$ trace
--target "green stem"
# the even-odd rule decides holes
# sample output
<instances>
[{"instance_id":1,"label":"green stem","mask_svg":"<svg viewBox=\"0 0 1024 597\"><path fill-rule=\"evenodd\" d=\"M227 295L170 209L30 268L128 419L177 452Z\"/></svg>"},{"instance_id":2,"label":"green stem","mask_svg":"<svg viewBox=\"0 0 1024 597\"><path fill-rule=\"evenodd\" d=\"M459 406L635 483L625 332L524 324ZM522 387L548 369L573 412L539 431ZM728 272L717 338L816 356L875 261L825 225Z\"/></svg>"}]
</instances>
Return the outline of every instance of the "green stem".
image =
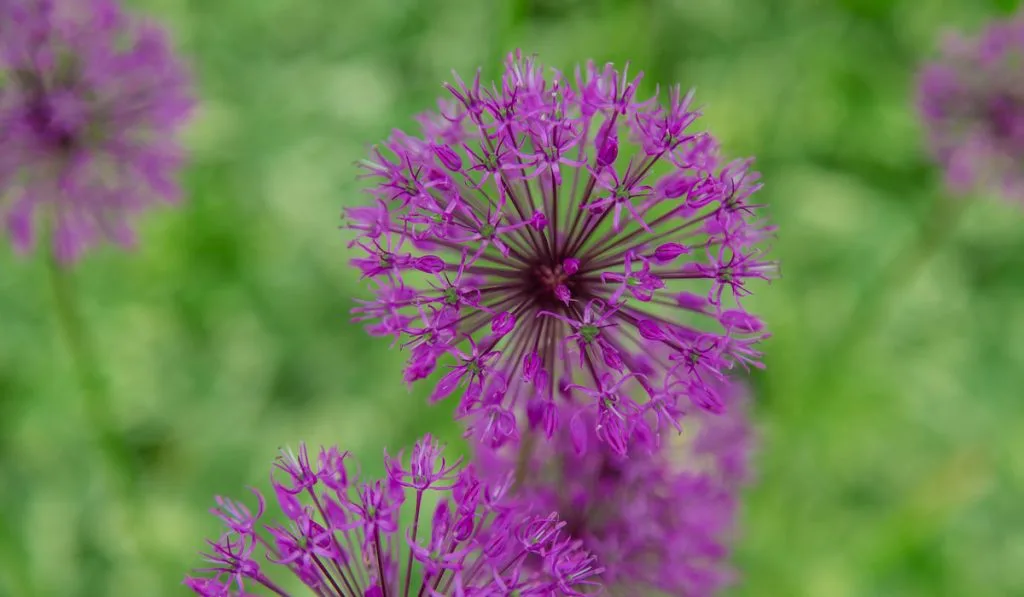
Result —
<instances>
[{"instance_id":1,"label":"green stem","mask_svg":"<svg viewBox=\"0 0 1024 597\"><path fill-rule=\"evenodd\" d=\"M10 591L9 595L30 596L37 594L30 577L28 567L29 563L16 529L11 527L6 517L8 513L0 513L0 560L3 564L6 574L6 580L0 579L0 594L4 594L3 589L5 585Z\"/></svg>"},{"instance_id":2,"label":"green stem","mask_svg":"<svg viewBox=\"0 0 1024 597\"><path fill-rule=\"evenodd\" d=\"M58 326L71 357L83 396L83 407L90 430L96 434L95 438L108 470L99 472L113 484L112 491L120 500L119 508L127 515L128 532L132 533L140 553L147 561L158 562L160 555L145 537L146 522L139 501L139 471L132 450L120 432L111 408L107 381L100 366L94 342L77 303L73 280L68 270L51 254L48 270L54 297Z\"/></svg>"},{"instance_id":3,"label":"green stem","mask_svg":"<svg viewBox=\"0 0 1024 597\"><path fill-rule=\"evenodd\" d=\"M56 257L51 254L48 264L49 276L53 292L58 326L71 357L83 396L85 414L91 430L95 433L99 448L116 476L121 477L122 489L130 489L135 479L134 460L130 450L123 440L112 415L106 382L99 364L94 345L88 331L85 321L81 316L76 300L73 281L68 270L61 266Z\"/></svg>"},{"instance_id":4,"label":"green stem","mask_svg":"<svg viewBox=\"0 0 1024 597\"><path fill-rule=\"evenodd\" d=\"M840 378L844 368L884 321L894 302L905 289L916 280L924 267L955 231L963 214L969 206L970 201L944 198L939 200L913 240L894 256L876 279L868 284L858 298L848 316L845 323L827 350L822 351L814 387L822 390L822 385L831 383Z\"/></svg>"}]
</instances>

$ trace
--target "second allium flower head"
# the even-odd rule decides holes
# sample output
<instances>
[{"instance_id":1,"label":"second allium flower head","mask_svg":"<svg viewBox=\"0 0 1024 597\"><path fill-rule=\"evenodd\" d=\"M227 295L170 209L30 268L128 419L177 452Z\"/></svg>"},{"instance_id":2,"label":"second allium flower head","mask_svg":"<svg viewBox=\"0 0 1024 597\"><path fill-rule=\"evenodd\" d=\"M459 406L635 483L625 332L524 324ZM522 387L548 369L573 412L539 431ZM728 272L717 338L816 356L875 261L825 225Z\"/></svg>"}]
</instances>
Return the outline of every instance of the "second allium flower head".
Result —
<instances>
[{"instance_id":1,"label":"second allium flower head","mask_svg":"<svg viewBox=\"0 0 1024 597\"><path fill-rule=\"evenodd\" d=\"M130 16L114 0L0 0L0 144L4 149L0 161L0 216L16 249L30 251L38 235L52 236L53 251L61 262L74 261L86 249L103 239L127 246L134 242L129 217L160 198L171 202L178 197L177 175L184 157L174 135L190 114L193 104L189 74L172 51L164 31L156 25Z\"/></svg>"},{"instance_id":2,"label":"second allium flower head","mask_svg":"<svg viewBox=\"0 0 1024 597\"><path fill-rule=\"evenodd\" d=\"M257 492L255 513L240 503L219 497L214 512L228 528L205 554L207 565L185 580L190 589L205 597L307 594L360 597L419 596L537 597L675 595L702 597L713 595L732 581L729 558L740 487L748 480L752 435L747 413L747 396L743 385L725 384L720 389L730 408L723 416L689 408L687 429L691 437L660 444L654 451L631 448L626 456L615 453L607 444L594 443L595 429L585 426L585 439L592 445L581 453L576 436L563 429L527 456L508 444L497 451L477 444L471 464L445 462L440 445L428 435L416 444L409 459L384 456L388 476L378 481L362 481L348 453L334 448L322 449L314 461L302 446L297 456L287 451L278 460L272 486L284 519L274 523L262 495Z\"/></svg>"},{"instance_id":3,"label":"second allium flower head","mask_svg":"<svg viewBox=\"0 0 1024 597\"><path fill-rule=\"evenodd\" d=\"M187 577L185 584L202 597L223 597L262 594L287 597L296 581L320 596L355 597L442 596L465 597L569 597L591 593L597 587L596 576L602 572L580 541L567 537L556 515L537 515L530 504L509 495L509 476L493 475L482 481L472 468L446 463L440 446L428 435L415 445L407 466L402 457L384 459L389 473L384 480L365 482L352 472L348 453L335 448L323 449L313 463L303 446L296 456L286 452L276 464L280 477L273 481L276 500L288 524L269 524L264 520L265 500L257 491L257 511L221 497L214 511L228 529L217 541L209 541L208 566L197 571L202 575Z\"/></svg>"},{"instance_id":4,"label":"second allium flower head","mask_svg":"<svg viewBox=\"0 0 1024 597\"><path fill-rule=\"evenodd\" d=\"M774 229L761 220L752 195L760 186L748 160L721 164L713 136L690 128L699 115L676 86L665 105L636 99L639 80L610 66L578 68L572 81L556 71L548 78L534 58L510 55L499 85L483 86L478 75L469 85L457 78L438 112L421 116L422 137L397 132L362 165L373 180L374 204L346 210L348 226L359 234L353 245L364 254L353 262L374 283L376 296L355 310L372 335L393 336L412 348L405 376L409 383L429 376L440 363L447 365L431 396L438 401L463 388L459 411L472 430L496 447L517 436L516 417L524 410L531 426L544 429L549 437L565 423L581 434L584 421L594 420L599 439L623 454L633 437L653 437L664 424L676 425L682 399L711 411L722 410L717 381L734 365L759 364L755 344L765 336L762 322L739 303L751 280L772 278L777 267L763 258L763 243ZM586 405L563 422L561 405L578 398Z\"/></svg>"}]
</instances>

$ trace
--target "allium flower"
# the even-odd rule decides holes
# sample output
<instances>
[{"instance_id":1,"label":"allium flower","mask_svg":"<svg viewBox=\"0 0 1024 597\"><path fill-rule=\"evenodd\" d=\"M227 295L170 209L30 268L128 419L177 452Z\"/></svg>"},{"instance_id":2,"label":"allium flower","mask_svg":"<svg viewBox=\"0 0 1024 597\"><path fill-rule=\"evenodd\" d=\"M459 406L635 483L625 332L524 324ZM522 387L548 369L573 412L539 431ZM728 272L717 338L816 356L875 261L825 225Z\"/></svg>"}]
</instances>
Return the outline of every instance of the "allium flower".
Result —
<instances>
[{"instance_id":1,"label":"allium flower","mask_svg":"<svg viewBox=\"0 0 1024 597\"><path fill-rule=\"evenodd\" d=\"M104 239L128 247L134 242L128 218L158 198L172 202L179 194L175 179L184 157L173 135L189 114L192 104L188 75L171 50L165 34L157 25L125 15L114 0L0 0L4 16L0 22L0 213L15 249L25 252L34 247L38 219L52 239L55 255L63 262L73 261L86 249Z\"/></svg>"},{"instance_id":2,"label":"allium flower","mask_svg":"<svg viewBox=\"0 0 1024 597\"><path fill-rule=\"evenodd\" d=\"M1024 69L1024 15L1011 20L991 23L978 38L970 39L952 33L946 38L941 60L924 65L919 77L917 94L918 109L927 128L933 153L945 170L947 184L954 192L965 193L980 189L993 191L1018 200L1024 200Z\"/></svg>"},{"instance_id":3,"label":"allium flower","mask_svg":"<svg viewBox=\"0 0 1024 597\"><path fill-rule=\"evenodd\" d=\"M598 441L592 428L584 434L557 433L551 442L540 442L523 466L515 494L540 512L557 511L567 523L566 531L592 553L604 571L601 577L610 596L656 595L698 597L714 595L735 577L727 562L737 509L737 492L749 477L748 462L753 443L746 411L745 387L725 384L721 389L731 409L720 416L696 409L685 422L687 435L657 445L653 452L632 446L624 457ZM523 456L507 445L495 451L481 444L477 450L481 471L506 470Z\"/></svg>"},{"instance_id":4,"label":"allium flower","mask_svg":"<svg viewBox=\"0 0 1024 597\"><path fill-rule=\"evenodd\" d=\"M488 481L481 481L472 468L446 462L440 446L428 435L415 445L409 463L385 455L386 479L361 483L345 464L350 455L335 448L322 449L315 465L302 446L297 457L287 452L277 461L278 477L271 482L287 524L264 523L265 499L256 489L256 512L237 502L218 497L213 513L224 521L228 531L217 541L209 541L208 567L199 570L203 577L186 577L185 584L201 596L292 595L288 583L307 587L303 594L345 597L379 597L416 595L438 597L571 596L596 593L600 586L591 579L602 572L578 541L567 539L555 514L532 514L518 501L508 497L509 477L491 471ZM403 528L403 514L412 516L407 528Z\"/></svg>"},{"instance_id":5,"label":"allium flower","mask_svg":"<svg viewBox=\"0 0 1024 597\"><path fill-rule=\"evenodd\" d=\"M760 186L748 160L721 164L713 137L690 129L698 114L676 86L665 106L635 99L640 77L590 63L570 80L556 71L547 80L540 64L517 53L509 57L499 86L483 87L478 76L468 85L457 77L438 113L421 116L422 137L397 132L362 165L374 181L372 204L347 210L348 228L357 231L355 267L373 281L376 297L353 310L372 335L393 337L411 350L405 377L409 383L429 376L442 364L432 401L461 393L460 416L470 419L473 429L497 446L515 437L517 406L524 406L530 423L550 434L566 422L559 406L570 393L590 398L588 408L575 414L601 424L597 436L622 451L633 436L656 434L661 423L674 423L683 397L711 411L721 410L714 383L735 365L758 364L754 345L764 336L762 321L739 305L752 280L772 278L776 269L758 247L773 229L758 218L751 196Z\"/></svg>"}]
</instances>

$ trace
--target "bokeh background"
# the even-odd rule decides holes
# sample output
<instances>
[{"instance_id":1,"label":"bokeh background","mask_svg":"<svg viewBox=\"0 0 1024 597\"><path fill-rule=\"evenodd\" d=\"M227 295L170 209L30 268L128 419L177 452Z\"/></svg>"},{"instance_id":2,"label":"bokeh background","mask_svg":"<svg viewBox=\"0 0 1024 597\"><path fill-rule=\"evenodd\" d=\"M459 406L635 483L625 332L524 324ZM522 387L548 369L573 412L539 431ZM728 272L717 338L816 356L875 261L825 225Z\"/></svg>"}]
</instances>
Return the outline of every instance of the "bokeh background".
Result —
<instances>
[{"instance_id":1,"label":"bokeh background","mask_svg":"<svg viewBox=\"0 0 1024 597\"><path fill-rule=\"evenodd\" d=\"M338 443L361 456L367 474L379 473L382 448L398 449L429 429L463 450L448 401L432 409L401 383L402 354L349 323L348 309L365 288L349 265L338 213L363 199L352 163L394 127L412 127L412 114L432 107L451 68L468 75L479 65L492 77L506 52L519 46L562 69L585 59L632 63L646 72L645 87L676 82L696 87L709 127L733 156L756 155L766 183L761 195L781 229L774 249L785 276L750 301L776 335L765 345L768 370L752 380L763 447L758 457L759 483L748 491L736 559L744 577L730 596L1024 596L1024 251L1024 209L982 196L968 207L954 233L865 326L855 350L835 348L857 299L944 200L939 174L927 160L911 101L915 65L931 55L945 27L975 30L989 17L1014 11L1016 1L864 0L404 0L147 0L132 3L166 21L195 65L204 103L186 138L195 158L185 175L188 202L144 218L139 252L94 251L75 272L80 302L97 340L113 394L115 422L129 439L143 472L140 502L129 509L110 493L88 430L68 353L56 329L44 261L0 254L0 595L137 596L183 595L180 580L218 524L207 512L215 493L244 497L243 485L266 485L270 462L281 445ZM816 372L827 363L840 382L824 384Z\"/></svg>"}]
</instances>

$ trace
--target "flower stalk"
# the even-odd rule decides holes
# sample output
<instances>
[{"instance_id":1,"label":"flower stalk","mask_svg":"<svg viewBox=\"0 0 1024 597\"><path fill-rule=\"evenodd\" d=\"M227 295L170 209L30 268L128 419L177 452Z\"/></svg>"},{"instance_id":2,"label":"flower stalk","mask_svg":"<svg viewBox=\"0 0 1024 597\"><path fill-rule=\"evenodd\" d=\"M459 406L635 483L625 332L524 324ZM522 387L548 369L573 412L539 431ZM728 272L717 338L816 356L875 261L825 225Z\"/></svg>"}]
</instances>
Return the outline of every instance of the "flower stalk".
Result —
<instances>
[{"instance_id":1,"label":"flower stalk","mask_svg":"<svg viewBox=\"0 0 1024 597\"><path fill-rule=\"evenodd\" d=\"M106 379L97 356L93 339L81 314L70 270L63 266L57 256L52 251L47 262L48 275L53 296L57 327L71 359L82 395L83 411L100 450L112 471L129 480L133 477L135 468L131 454L118 430L112 413Z\"/></svg>"}]
</instances>

